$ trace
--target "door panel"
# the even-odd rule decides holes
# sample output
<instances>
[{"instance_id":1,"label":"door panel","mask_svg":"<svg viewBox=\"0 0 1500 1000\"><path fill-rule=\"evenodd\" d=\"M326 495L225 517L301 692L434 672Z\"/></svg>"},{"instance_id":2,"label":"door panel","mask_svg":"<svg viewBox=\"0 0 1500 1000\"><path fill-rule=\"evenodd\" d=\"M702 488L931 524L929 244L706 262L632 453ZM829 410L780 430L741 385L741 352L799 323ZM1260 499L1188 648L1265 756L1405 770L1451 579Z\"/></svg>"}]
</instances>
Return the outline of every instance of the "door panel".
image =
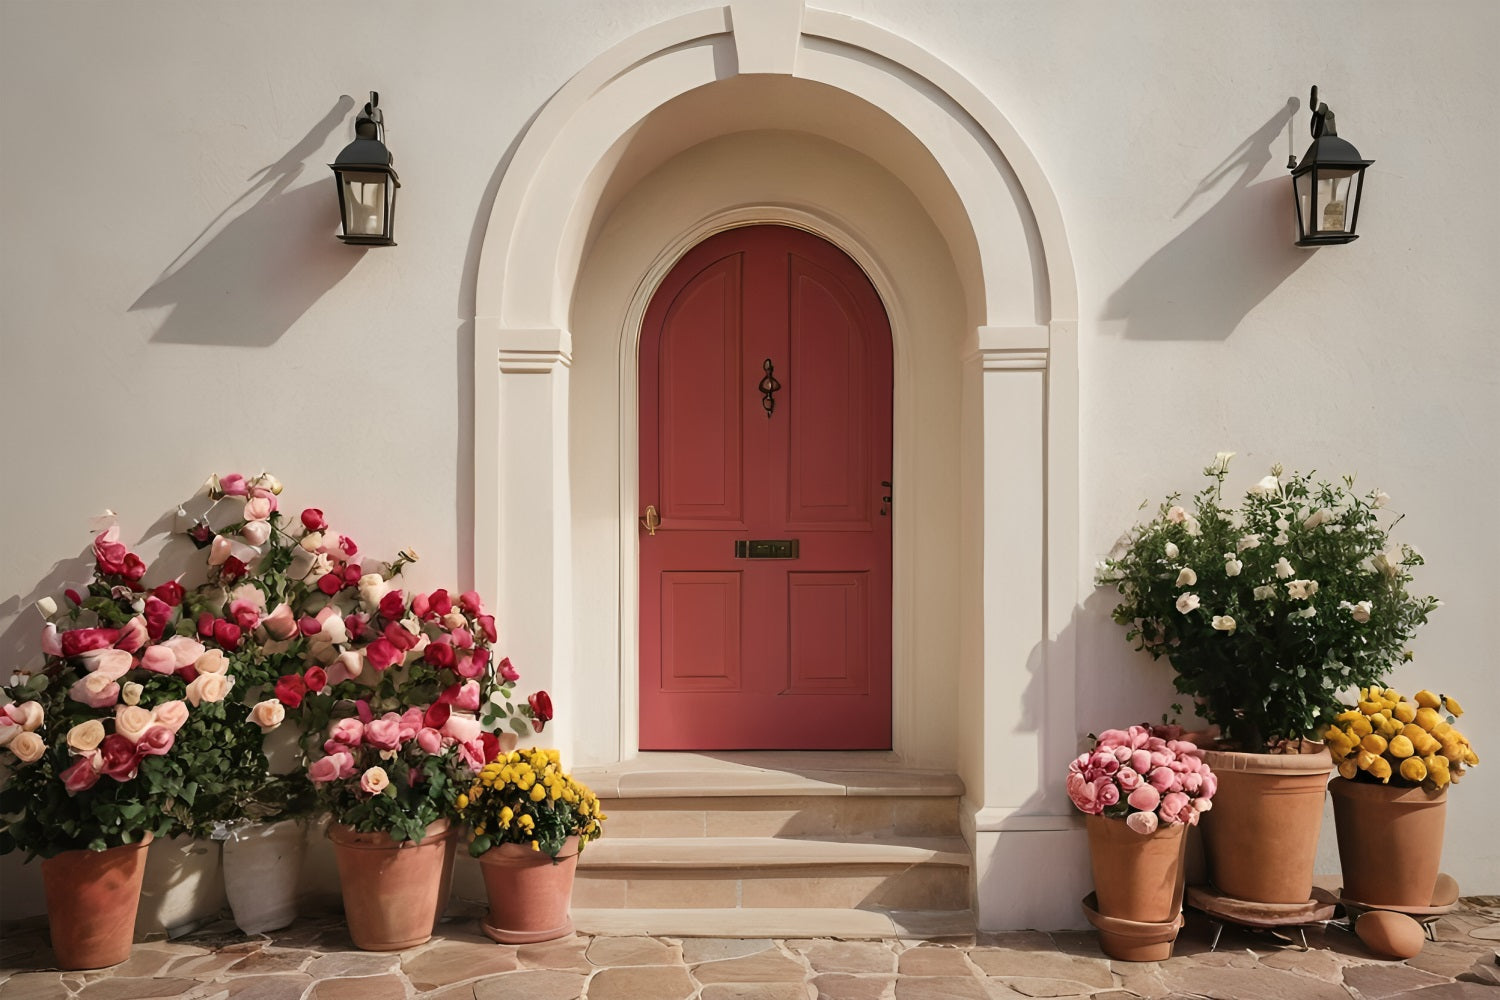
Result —
<instances>
[{"instance_id":1,"label":"door panel","mask_svg":"<svg viewBox=\"0 0 1500 1000\"><path fill-rule=\"evenodd\" d=\"M875 290L854 262L825 240L787 227L755 226L717 234L690 250L665 279L648 307L642 330L640 365L640 505L656 505L662 521L654 536L641 531L641 745L642 749L881 748L890 747L890 518L878 513L883 480L891 479L891 346L888 322ZM796 540L796 558L738 558L736 541ZM769 414L760 384L769 358L779 384Z\"/></svg>"}]
</instances>

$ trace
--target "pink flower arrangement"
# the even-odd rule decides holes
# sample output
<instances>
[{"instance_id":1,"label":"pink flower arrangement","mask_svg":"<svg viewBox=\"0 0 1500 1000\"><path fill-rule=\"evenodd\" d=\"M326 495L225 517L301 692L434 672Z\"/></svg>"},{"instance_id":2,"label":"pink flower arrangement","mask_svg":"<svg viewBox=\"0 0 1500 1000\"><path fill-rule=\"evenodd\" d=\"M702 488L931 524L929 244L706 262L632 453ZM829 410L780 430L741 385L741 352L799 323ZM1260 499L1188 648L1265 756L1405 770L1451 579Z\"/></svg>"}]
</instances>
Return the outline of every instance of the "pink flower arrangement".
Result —
<instances>
[{"instance_id":1,"label":"pink flower arrangement","mask_svg":"<svg viewBox=\"0 0 1500 1000\"><path fill-rule=\"evenodd\" d=\"M1200 813L1208 811L1218 782L1196 745L1180 739L1182 727L1137 725L1125 730L1108 730L1100 734L1093 749L1070 762L1066 788L1073 804L1085 814L1123 817L1132 830L1144 835L1154 832L1160 824L1197 824Z\"/></svg>"}]
</instances>

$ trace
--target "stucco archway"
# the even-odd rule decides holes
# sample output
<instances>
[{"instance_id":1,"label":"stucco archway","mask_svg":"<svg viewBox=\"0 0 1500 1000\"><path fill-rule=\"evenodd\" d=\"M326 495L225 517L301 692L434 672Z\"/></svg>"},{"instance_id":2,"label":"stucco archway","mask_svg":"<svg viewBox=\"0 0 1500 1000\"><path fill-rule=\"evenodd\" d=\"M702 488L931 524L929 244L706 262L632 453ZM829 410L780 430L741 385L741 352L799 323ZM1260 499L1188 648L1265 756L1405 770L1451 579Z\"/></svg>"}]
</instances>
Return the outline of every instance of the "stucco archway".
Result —
<instances>
[{"instance_id":1,"label":"stucco archway","mask_svg":"<svg viewBox=\"0 0 1500 1000\"><path fill-rule=\"evenodd\" d=\"M511 633L510 647L536 680L574 708L573 719L602 719L610 698L581 675L574 653L579 605L573 548L571 385L580 276L615 210L653 170L721 136L763 129L818 137L869 159L909 192L947 254L964 315L949 354L962 403L955 454L959 477L956 683L961 691L955 765L968 785L967 815L979 869L981 926L1002 926L1011 919L986 916L985 873L1003 832L1058 832L1071 827L1048 788L1073 746L1073 657L1061 633L1073 609L1077 520L1076 289L1060 212L1037 163L999 111L959 74L925 51L865 22L783 0L703 9L654 26L596 58L554 96L529 127L500 185L479 259L476 306L476 584L495 595L505 622L526 623ZM778 86L822 89L860 114L820 114L803 99L720 101L736 87L772 93ZM722 205L718 211L803 212L826 235L841 219L820 204ZM738 108L740 115L658 113L718 87L712 106ZM852 235L843 244L877 271L881 239L861 240L857 220L843 219ZM640 287L671 253L669 238L643 266ZM576 731L565 720L557 740L568 753L580 748ZM618 328L619 350L634 350L628 319ZM688 239L709 218L679 228L675 240ZM616 743L618 754L633 749L626 731ZM629 516L615 519L622 538L629 534Z\"/></svg>"}]
</instances>

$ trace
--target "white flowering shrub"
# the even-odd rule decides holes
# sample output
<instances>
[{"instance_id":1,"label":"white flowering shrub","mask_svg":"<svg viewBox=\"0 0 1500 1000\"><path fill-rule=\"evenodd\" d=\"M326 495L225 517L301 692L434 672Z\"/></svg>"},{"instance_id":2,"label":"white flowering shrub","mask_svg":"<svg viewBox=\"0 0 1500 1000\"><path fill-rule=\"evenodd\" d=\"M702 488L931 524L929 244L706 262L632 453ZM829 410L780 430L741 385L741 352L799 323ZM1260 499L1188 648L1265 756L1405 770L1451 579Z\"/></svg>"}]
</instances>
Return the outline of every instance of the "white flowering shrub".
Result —
<instances>
[{"instance_id":1,"label":"white flowering shrub","mask_svg":"<svg viewBox=\"0 0 1500 1000\"><path fill-rule=\"evenodd\" d=\"M1279 465L1249 490L1238 508L1224 506L1222 493L1231 453L1221 453L1203 473L1211 482L1187 502L1172 493L1151 521L1132 527L1097 568L1096 583L1115 587L1122 597L1112 614L1137 648L1172 661L1176 690L1192 699L1198 715L1219 727L1225 741L1251 752L1315 733L1343 708L1337 697L1342 690L1373 684L1406 655L1406 643L1440 603L1434 598L1410 595L1411 569L1424 561L1413 547L1391 543L1381 520L1390 497L1379 491L1355 495L1351 476L1334 485L1297 472L1284 479Z\"/></svg>"}]
</instances>

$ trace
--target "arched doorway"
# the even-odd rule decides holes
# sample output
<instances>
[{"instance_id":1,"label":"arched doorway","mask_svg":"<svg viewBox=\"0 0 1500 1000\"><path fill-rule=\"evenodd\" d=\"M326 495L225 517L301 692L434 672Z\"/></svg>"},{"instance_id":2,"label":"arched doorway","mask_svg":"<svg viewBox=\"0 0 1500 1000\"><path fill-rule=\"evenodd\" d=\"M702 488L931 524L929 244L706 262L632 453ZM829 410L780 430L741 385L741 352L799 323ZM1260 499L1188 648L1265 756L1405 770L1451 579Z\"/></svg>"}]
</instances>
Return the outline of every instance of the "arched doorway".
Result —
<instances>
[{"instance_id":1,"label":"arched doorway","mask_svg":"<svg viewBox=\"0 0 1500 1000\"><path fill-rule=\"evenodd\" d=\"M657 290L644 319L639 359L640 505L647 513L640 543L640 741L642 749L889 749L891 745L891 336L884 308L868 278L843 251L809 232L764 224L728 230L698 244L677 263Z\"/></svg>"}]
</instances>

